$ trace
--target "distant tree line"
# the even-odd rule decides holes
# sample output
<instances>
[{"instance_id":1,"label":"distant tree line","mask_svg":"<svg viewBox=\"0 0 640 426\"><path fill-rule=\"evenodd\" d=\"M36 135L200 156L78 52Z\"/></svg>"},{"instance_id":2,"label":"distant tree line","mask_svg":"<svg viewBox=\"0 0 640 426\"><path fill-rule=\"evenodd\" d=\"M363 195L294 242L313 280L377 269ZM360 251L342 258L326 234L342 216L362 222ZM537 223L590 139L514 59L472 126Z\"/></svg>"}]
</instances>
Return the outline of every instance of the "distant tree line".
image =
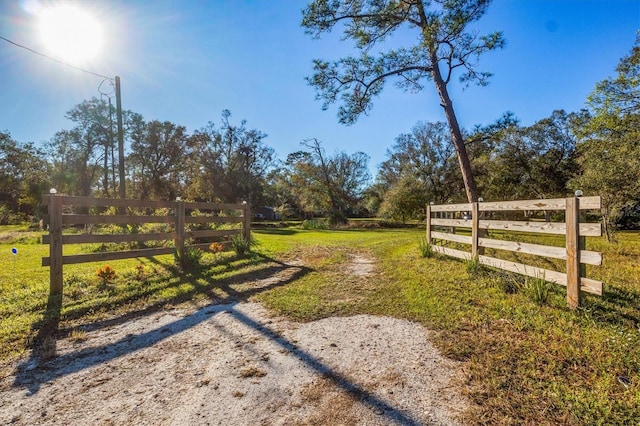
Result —
<instances>
[{"instance_id":1,"label":"distant tree line","mask_svg":"<svg viewBox=\"0 0 640 426\"><path fill-rule=\"evenodd\" d=\"M265 144L266 133L248 128L246 121L232 124L230 111L223 110L219 123L210 122L204 127L189 134L184 126L167 121L145 121L141 115L130 111L123 112L127 152L125 160L126 198L153 199L174 199L179 196L183 199L229 203L247 201L253 206L273 206L284 217L330 216L335 223L344 221L348 215L361 214L361 195L369 183L368 156L361 152L350 154L342 152L327 155L319 140L303 142L301 151L289 155L284 162L277 158L274 149ZM115 198L119 194L118 157L116 152L114 111L106 102L93 98L74 107L65 115L73 124L72 130L60 130L42 148L30 143L23 144L13 139L8 131L0 132L0 224L39 217L42 194L53 188L63 194Z\"/></svg>"},{"instance_id":2,"label":"distant tree line","mask_svg":"<svg viewBox=\"0 0 640 426\"><path fill-rule=\"evenodd\" d=\"M449 125L441 122L416 124L410 132L397 136L372 183L366 153L326 152L319 140L312 139L301 142L301 149L281 159L265 142L267 135L259 130L247 128L246 120L234 125L229 111L225 109L217 123L212 122L190 134L184 126L167 121L147 120L135 112L124 111L125 145L126 194L128 198L173 199L178 196L185 199L236 203L245 200L256 206L272 206L284 217L327 216L334 223L340 223L350 216L376 216L402 221L423 218L426 203L462 202L468 199ZM638 228L640 223L640 42L636 42L628 56L622 58L616 69L618 75L598 83L583 110L569 113L559 110L529 126L521 126L512 114L506 114L496 123L462 132L478 194L487 200L564 197L581 188L586 195L601 195L603 199L603 217L608 235L615 227ZM7 130L0 133L0 222L5 223L40 216L41 195L51 188L70 195L116 197L118 193L115 112L105 101L93 98L73 107L66 115L74 127L56 133L44 146L15 141Z\"/></svg>"}]
</instances>

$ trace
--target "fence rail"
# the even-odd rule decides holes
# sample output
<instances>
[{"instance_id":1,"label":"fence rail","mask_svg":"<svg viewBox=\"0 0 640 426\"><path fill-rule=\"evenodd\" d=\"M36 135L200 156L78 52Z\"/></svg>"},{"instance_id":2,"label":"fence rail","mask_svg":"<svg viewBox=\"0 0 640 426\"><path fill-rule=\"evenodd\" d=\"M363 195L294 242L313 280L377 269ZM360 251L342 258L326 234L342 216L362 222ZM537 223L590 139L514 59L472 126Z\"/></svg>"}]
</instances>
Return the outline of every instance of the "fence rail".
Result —
<instances>
[{"instance_id":1,"label":"fence rail","mask_svg":"<svg viewBox=\"0 0 640 426\"><path fill-rule=\"evenodd\" d=\"M462 259L476 259L481 264L536 278L543 277L547 281L556 283L567 287L567 304L573 309L580 305L580 292L586 292L602 295L603 283L586 277L584 265L602 265L602 253L585 250L585 236L601 236L601 227L599 223L585 223L583 211L601 208L601 197L573 197L564 199L532 200L434 205L427 206L426 239L436 252ZM562 272L519 263L484 255L484 247L493 249L563 260L566 260L566 271ZM507 232L521 232L542 234L565 235L565 247L556 247L539 244L492 239L485 236L488 230L499 230ZM530 212L541 211L565 211L565 222L536 221L532 220L489 220L482 217L512 211ZM470 252L434 244L434 240L447 241L469 245ZM455 228L471 228L471 236L455 234ZM449 228L451 232L431 230L433 226ZM434 215L449 217L432 217Z\"/></svg>"},{"instance_id":2,"label":"fence rail","mask_svg":"<svg viewBox=\"0 0 640 426\"><path fill-rule=\"evenodd\" d=\"M140 257L150 257L178 252L190 247L206 248L210 242L186 244L187 240L191 238L205 239L220 238L242 234L246 240L250 240L250 208L247 203L237 204L174 201L109 199L70 196L52 193L43 196L43 204L47 206L48 214L43 218L49 229L49 233L43 237L43 244L49 244L49 257L42 257L42 266L50 266L50 288L52 294L62 292L63 282L63 265L101 261L108 261ZM63 234L63 226L82 225L139 225L141 224L164 224L173 225L173 230L169 232L94 234L89 233L77 234ZM160 247L71 255L63 255L63 245L73 244L149 242L147 241L173 241L173 247ZM74 208L107 208L115 207L119 214L80 214L73 212ZM191 225L209 226L213 224L236 224L240 227L233 229L211 229L191 230L187 228ZM168 210L167 215L143 214L125 214L127 209L147 209L151 211L162 208ZM240 212L239 216L219 216L223 212L231 211ZM203 215L191 216L187 212L197 211L208 211Z\"/></svg>"}]
</instances>

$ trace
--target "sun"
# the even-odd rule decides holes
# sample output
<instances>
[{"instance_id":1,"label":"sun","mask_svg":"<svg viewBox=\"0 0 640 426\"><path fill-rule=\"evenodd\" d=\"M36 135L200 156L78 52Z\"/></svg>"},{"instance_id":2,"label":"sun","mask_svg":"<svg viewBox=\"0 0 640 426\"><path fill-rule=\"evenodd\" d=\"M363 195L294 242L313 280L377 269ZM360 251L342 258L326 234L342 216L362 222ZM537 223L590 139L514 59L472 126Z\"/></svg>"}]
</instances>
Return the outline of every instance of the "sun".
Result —
<instances>
[{"instance_id":1,"label":"sun","mask_svg":"<svg viewBox=\"0 0 640 426\"><path fill-rule=\"evenodd\" d=\"M41 39L51 55L73 64L81 64L96 58L102 49L103 41L103 33L101 24L88 13L72 5L66 4L58 4L40 10L38 17L38 26Z\"/></svg>"}]
</instances>

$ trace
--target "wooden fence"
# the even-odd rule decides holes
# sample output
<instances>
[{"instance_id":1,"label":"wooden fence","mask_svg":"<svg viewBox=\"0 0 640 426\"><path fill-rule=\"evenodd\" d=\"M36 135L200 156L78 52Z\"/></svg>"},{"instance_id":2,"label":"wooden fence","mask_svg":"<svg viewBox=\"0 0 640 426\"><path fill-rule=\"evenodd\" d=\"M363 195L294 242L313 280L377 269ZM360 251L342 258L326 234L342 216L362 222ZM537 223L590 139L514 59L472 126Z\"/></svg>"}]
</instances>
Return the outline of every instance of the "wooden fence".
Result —
<instances>
[{"instance_id":1,"label":"wooden fence","mask_svg":"<svg viewBox=\"0 0 640 426\"><path fill-rule=\"evenodd\" d=\"M431 244L436 252L463 259L476 259L481 264L532 277L544 279L567 287L567 303L572 310L580 305L580 292L586 292L602 295L603 283L586 277L584 264L602 265L602 253L585 250L585 236L601 236L601 227L599 223L585 223L583 210L601 209L601 197L572 197L559 199L470 203L427 206L426 241ZM566 273L523 264L484 255L484 248L488 248L551 258L566 260ZM489 230L565 235L566 247L558 247L536 244L487 238ZM519 211L525 213L564 211L565 222L558 222L527 220L485 220L503 212ZM448 241L470 245L470 252L434 244L435 240ZM455 234L455 228L471 228L471 236ZM435 231L431 227L446 227L454 232Z\"/></svg>"},{"instance_id":2,"label":"wooden fence","mask_svg":"<svg viewBox=\"0 0 640 426\"><path fill-rule=\"evenodd\" d=\"M206 203L202 202L164 201L113 199L107 199L59 195L53 192L43 197L43 202L48 208L48 213L45 217L45 222L49 228L49 233L43 237L43 243L49 245L49 257L42 257L42 266L50 266L50 289L52 294L62 292L63 282L63 264L72 264L172 254L190 247L207 248L211 242L186 244L189 238L199 241L224 238L242 233L246 240L250 240L250 209L248 203L236 204ZM63 244L124 243L144 243L149 241L164 242L173 241L173 247L159 247L70 255L63 255ZM127 225L137 226L142 224L168 224L171 230L166 232L134 233L125 231ZM63 234L63 228L79 225L90 228L90 232L75 234ZM211 229L210 224L239 224L237 229ZM109 230L123 229L118 233L105 233L100 230L100 225L117 225ZM240 211L240 216L220 215L220 212ZM166 209L167 215L155 215L156 209ZM106 211L111 208L116 214L96 213L100 211ZM193 225L210 229L190 230ZM98 233L94 234L90 233L95 229ZM84 214L76 213L83 210Z\"/></svg>"}]
</instances>

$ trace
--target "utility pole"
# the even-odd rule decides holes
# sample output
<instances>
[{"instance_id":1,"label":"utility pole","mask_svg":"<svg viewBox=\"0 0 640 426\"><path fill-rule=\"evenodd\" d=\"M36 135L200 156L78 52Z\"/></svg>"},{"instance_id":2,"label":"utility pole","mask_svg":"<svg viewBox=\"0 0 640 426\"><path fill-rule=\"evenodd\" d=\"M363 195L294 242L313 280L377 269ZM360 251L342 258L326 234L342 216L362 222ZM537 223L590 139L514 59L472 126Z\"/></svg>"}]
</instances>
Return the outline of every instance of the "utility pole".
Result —
<instances>
[{"instance_id":1,"label":"utility pole","mask_svg":"<svg viewBox=\"0 0 640 426\"><path fill-rule=\"evenodd\" d=\"M119 162L119 177L120 181L119 190L119 195L122 200L126 197L125 184L124 152L123 118L122 113L121 99L120 78L119 76L115 76L115 90L116 100L117 116L118 138Z\"/></svg>"}]
</instances>

